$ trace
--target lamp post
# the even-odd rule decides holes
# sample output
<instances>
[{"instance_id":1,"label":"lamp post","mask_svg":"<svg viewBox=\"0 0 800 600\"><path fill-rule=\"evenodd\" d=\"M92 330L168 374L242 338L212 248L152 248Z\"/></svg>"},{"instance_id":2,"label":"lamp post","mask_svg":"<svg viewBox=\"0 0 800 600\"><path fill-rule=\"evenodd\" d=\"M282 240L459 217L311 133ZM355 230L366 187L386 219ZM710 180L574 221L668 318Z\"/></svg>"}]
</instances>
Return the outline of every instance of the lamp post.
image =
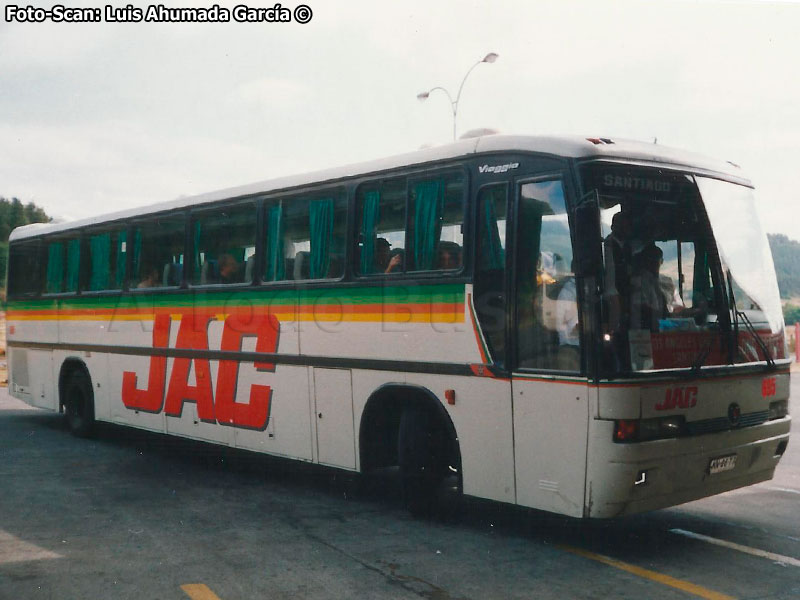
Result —
<instances>
[{"instance_id":1,"label":"lamp post","mask_svg":"<svg viewBox=\"0 0 800 600\"><path fill-rule=\"evenodd\" d=\"M437 90L444 92L450 102L453 115L453 140L456 141L457 112L461 94L465 83L468 77L475 67L482 63L494 63L499 57L498 53L490 52L482 59L473 64L466 73L460 84L455 100L454 101L449 91L440 86L436 86L427 91L418 94L417 98L420 102L427 100L431 93Z\"/></svg>"}]
</instances>

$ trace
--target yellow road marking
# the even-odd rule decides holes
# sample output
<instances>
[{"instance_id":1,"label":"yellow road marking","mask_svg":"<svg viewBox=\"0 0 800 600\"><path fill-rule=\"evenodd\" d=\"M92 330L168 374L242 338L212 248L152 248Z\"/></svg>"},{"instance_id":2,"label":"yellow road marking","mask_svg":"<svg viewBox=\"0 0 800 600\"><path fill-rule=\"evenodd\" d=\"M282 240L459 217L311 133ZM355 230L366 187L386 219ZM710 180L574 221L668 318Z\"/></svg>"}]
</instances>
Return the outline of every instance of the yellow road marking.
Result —
<instances>
[{"instance_id":1,"label":"yellow road marking","mask_svg":"<svg viewBox=\"0 0 800 600\"><path fill-rule=\"evenodd\" d=\"M185 584L179 587L193 600L222 600L209 588L204 584Z\"/></svg>"},{"instance_id":2,"label":"yellow road marking","mask_svg":"<svg viewBox=\"0 0 800 600\"><path fill-rule=\"evenodd\" d=\"M564 545L558 545L560 549L607 565L662 584L671 587L681 590L707 600L736 600L731 596L713 591L698 585L650 570L635 566L609 557L584 550Z\"/></svg>"}]
</instances>

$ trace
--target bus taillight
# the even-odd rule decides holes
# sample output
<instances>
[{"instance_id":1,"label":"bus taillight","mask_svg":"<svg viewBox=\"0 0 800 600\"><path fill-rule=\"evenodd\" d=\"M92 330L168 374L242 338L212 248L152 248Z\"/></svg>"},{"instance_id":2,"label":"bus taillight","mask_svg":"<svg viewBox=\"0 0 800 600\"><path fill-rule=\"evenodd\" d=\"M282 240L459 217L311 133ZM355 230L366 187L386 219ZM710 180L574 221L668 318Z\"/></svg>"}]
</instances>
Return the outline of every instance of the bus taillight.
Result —
<instances>
[{"instance_id":1,"label":"bus taillight","mask_svg":"<svg viewBox=\"0 0 800 600\"><path fill-rule=\"evenodd\" d=\"M639 420L619 420L615 422L614 441L621 442L634 441L638 439L639 427Z\"/></svg>"}]
</instances>

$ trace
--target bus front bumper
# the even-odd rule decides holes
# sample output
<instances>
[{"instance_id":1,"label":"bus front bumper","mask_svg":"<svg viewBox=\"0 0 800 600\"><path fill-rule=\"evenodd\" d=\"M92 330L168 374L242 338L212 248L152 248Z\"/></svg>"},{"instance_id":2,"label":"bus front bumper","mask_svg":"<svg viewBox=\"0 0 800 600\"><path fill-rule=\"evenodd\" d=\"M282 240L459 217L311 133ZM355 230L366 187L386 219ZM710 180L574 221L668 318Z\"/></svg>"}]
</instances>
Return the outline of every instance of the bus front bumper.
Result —
<instances>
[{"instance_id":1,"label":"bus front bumper","mask_svg":"<svg viewBox=\"0 0 800 600\"><path fill-rule=\"evenodd\" d=\"M663 508L699 499L771 479L788 442L792 418L784 417L757 426L697 436L628 444L611 443L613 421L594 421L592 446L599 451L590 453L586 495L585 516L593 518L608 518Z\"/></svg>"}]
</instances>

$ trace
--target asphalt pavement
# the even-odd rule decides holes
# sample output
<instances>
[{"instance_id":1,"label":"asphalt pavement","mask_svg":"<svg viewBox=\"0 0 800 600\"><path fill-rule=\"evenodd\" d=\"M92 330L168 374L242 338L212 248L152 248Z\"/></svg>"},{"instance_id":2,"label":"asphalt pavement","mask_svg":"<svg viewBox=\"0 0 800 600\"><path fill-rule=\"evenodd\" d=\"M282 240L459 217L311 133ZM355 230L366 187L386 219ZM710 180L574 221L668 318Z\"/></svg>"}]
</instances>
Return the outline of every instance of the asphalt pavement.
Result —
<instances>
[{"instance_id":1,"label":"asphalt pavement","mask_svg":"<svg viewBox=\"0 0 800 600\"><path fill-rule=\"evenodd\" d=\"M415 520L402 509L396 479L390 471L357 495L357 481L335 472L200 443L108 425L102 426L94 440L76 439L65 431L60 415L29 408L0 391L0 599L191 599L196 600L358 598L424 598L433 600L503 598L623 598L800 599L800 377L793 375L793 438L773 481L666 510L609 521L582 521L481 501L452 502L452 510L433 520Z\"/></svg>"}]
</instances>

